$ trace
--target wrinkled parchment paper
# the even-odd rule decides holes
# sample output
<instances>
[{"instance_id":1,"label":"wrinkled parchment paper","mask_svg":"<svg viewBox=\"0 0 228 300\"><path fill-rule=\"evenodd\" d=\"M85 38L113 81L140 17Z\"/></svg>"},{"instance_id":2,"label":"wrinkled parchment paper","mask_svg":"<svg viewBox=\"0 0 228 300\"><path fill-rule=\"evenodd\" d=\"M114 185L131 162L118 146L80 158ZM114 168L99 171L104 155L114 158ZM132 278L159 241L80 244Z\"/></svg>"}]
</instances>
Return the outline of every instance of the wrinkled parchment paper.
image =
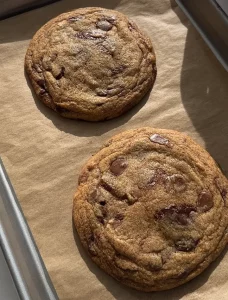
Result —
<instances>
[{"instance_id":1,"label":"wrinkled parchment paper","mask_svg":"<svg viewBox=\"0 0 228 300\"><path fill-rule=\"evenodd\" d=\"M228 75L191 24L173 1L167 0L101 0L93 1L81 0L75 1L65 0L0 22L0 152L24 212L54 285L61 300L99 300L172 299L203 300L228 299L228 254L223 253L204 273L185 285L172 290L158 293L142 293L126 287L115 281L94 265L82 248L77 236L73 232L71 212L73 196L77 186L77 178L82 165L111 136L127 129L148 126L174 129L185 132L207 149L228 174ZM30 40L36 31L50 19L63 12L83 6L99 6L118 10L128 15L151 37L156 51L158 73L156 82L152 91L139 105L124 115L111 121L93 123L65 119L60 117L37 100L31 90L24 74L24 56Z\"/></svg>"}]
</instances>

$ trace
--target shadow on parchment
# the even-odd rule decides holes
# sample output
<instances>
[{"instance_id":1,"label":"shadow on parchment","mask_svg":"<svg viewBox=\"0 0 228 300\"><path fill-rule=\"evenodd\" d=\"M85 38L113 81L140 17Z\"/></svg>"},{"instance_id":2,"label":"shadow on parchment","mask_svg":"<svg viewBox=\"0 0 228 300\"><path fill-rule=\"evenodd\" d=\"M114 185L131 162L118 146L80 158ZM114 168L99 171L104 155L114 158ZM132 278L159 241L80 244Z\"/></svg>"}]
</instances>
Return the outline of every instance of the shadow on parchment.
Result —
<instances>
[{"instance_id":1,"label":"shadow on parchment","mask_svg":"<svg viewBox=\"0 0 228 300\"><path fill-rule=\"evenodd\" d=\"M149 300L153 299L160 300L167 300L165 299L173 300L177 300L182 299L183 296L189 294L193 292L206 283L211 274L217 267L220 263L228 250L228 245L216 260L201 274L194 279L187 283L179 287L170 290L158 292L151 292L147 293L138 291L128 287L120 283L108 275L95 264L90 257L82 245L77 232L74 225L73 218L72 220L72 229L76 246L82 258L91 272L94 273L97 278L117 300L126 300L126 298L131 299Z\"/></svg>"},{"instance_id":2,"label":"shadow on parchment","mask_svg":"<svg viewBox=\"0 0 228 300\"><path fill-rule=\"evenodd\" d=\"M188 28L185 44L184 54L181 72L180 87L182 101L186 111L190 118L196 130L204 140L206 149L219 164L223 170L226 176L228 176L228 95L228 74L219 62L196 30L181 10L177 5L174 0L170 0L172 8L184 26Z\"/></svg>"},{"instance_id":3,"label":"shadow on parchment","mask_svg":"<svg viewBox=\"0 0 228 300\"><path fill-rule=\"evenodd\" d=\"M148 100L150 95L151 89L150 90L139 103L127 112L120 116L110 120L96 122L92 122L80 120L68 119L60 116L54 111L47 107L39 100L34 91L31 84L25 70L24 72L25 78L33 96L35 103L40 112L44 114L47 118L51 120L56 127L60 130L77 136L89 137L90 136L99 136L106 132L118 127L125 123L133 117L145 104Z\"/></svg>"}]
</instances>

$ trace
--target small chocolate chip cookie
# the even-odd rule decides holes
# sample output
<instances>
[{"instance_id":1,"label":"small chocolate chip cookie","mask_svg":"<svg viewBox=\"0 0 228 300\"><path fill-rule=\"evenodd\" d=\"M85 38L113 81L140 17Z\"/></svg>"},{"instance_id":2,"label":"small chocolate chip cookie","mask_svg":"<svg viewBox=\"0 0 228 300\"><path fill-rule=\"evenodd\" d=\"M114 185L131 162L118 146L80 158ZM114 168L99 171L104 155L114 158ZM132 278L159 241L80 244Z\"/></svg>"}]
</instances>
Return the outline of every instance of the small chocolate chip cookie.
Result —
<instances>
[{"instance_id":1,"label":"small chocolate chip cookie","mask_svg":"<svg viewBox=\"0 0 228 300\"><path fill-rule=\"evenodd\" d=\"M149 128L142 128L125 132L114 137L104 145L102 149L88 161L82 170L79 180L79 186L74 198L73 219L83 245L86 249L94 262L109 274L124 284L143 291L156 291L168 289L178 286L190 280L202 272L220 253L228 242L228 182L214 161L207 152L186 135L175 131Z\"/></svg>"},{"instance_id":2,"label":"small chocolate chip cookie","mask_svg":"<svg viewBox=\"0 0 228 300\"><path fill-rule=\"evenodd\" d=\"M28 48L25 59L25 68L35 91L41 101L64 117L82 119L90 121L96 121L114 118L127 111L139 102L153 85L156 75L155 56L151 42L138 28L135 23L129 20L126 16L119 12L102 8L82 8L61 15L50 21L35 34Z\"/></svg>"}]
</instances>

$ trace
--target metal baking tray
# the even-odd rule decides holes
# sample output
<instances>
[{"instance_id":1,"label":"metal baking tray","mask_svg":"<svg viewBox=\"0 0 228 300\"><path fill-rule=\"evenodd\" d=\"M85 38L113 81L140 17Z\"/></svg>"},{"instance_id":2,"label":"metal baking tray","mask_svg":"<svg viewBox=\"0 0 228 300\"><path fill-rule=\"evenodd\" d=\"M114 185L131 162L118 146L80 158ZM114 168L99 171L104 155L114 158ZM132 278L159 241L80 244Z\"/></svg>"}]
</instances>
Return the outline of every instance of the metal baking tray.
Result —
<instances>
[{"instance_id":1,"label":"metal baking tray","mask_svg":"<svg viewBox=\"0 0 228 300\"><path fill-rule=\"evenodd\" d=\"M177 3L199 32L208 45L211 49L217 58L228 72L228 0L176 0Z\"/></svg>"},{"instance_id":2,"label":"metal baking tray","mask_svg":"<svg viewBox=\"0 0 228 300\"><path fill-rule=\"evenodd\" d=\"M52 283L41 257L38 250L22 211L1 159L0 160L0 300L58 300L58 297Z\"/></svg>"},{"instance_id":3,"label":"metal baking tray","mask_svg":"<svg viewBox=\"0 0 228 300\"><path fill-rule=\"evenodd\" d=\"M29 11L29 10L39 8L45 5L51 4L52 3L56 1L61 1L59 0L9 0L0 0L0 20L2 20L16 15L22 13Z\"/></svg>"}]
</instances>

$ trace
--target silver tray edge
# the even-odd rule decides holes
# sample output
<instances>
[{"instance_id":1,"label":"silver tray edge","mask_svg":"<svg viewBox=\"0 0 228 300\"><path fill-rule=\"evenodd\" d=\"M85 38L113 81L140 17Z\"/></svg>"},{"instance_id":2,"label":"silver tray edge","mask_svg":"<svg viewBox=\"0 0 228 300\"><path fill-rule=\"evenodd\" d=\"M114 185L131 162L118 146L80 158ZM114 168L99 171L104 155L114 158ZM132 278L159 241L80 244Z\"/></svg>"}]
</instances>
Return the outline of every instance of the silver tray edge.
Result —
<instances>
[{"instance_id":1,"label":"silver tray edge","mask_svg":"<svg viewBox=\"0 0 228 300\"><path fill-rule=\"evenodd\" d=\"M36 245L33 237L23 213L1 159L0 157L0 245L19 295L22 300L29 300L33 299L40 300L57 300L59 299L52 283Z\"/></svg>"}]
</instances>

